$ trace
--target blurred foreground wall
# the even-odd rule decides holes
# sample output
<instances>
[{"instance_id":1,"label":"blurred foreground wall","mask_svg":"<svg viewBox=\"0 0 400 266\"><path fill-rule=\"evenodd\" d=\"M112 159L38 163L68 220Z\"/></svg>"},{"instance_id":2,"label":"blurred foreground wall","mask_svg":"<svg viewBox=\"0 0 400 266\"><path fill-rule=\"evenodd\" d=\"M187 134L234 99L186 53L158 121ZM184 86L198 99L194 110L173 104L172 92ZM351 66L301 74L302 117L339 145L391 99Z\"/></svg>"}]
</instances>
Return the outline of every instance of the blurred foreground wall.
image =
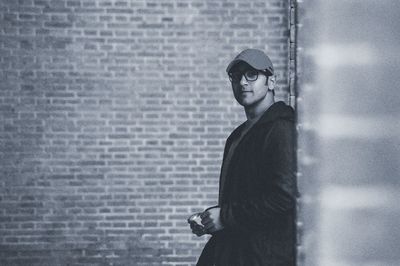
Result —
<instances>
[{"instance_id":1,"label":"blurred foreground wall","mask_svg":"<svg viewBox=\"0 0 400 266\"><path fill-rule=\"evenodd\" d=\"M235 103L225 71L227 64L242 49L251 47L266 50L274 63L279 79L277 93L279 100L289 100L294 57L289 58L290 44L290 1L273 0L233 1L190 0L153 1L136 0L0 0L0 265L194 265L206 239L192 236L186 222L188 215L216 203L221 159L225 140L231 130L245 119L242 108Z\"/></svg>"},{"instance_id":2,"label":"blurred foreground wall","mask_svg":"<svg viewBox=\"0 0 400 266\"><path fill-rule=\"evenodd\" d=\"M400 81L400 36L398 32L400 21L398 17L400 6L400 1L346 0L327 1L323 0L312 0L298 2L298 97L297 102L299 122L299 179L302 198L300 203L302 231L299 265L310 266L349 266L368 265L373 266L400 265L400 207L399 203L400 187Z\"/></svg>"}]
</instances>

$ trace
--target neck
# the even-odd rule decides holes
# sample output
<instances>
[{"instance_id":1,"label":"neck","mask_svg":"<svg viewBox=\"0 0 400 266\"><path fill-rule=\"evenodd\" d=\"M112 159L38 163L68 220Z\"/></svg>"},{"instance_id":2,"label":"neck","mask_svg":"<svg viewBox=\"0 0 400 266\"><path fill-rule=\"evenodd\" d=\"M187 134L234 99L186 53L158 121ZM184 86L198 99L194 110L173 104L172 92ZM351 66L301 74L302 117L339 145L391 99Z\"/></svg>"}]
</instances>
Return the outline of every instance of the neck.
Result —
<instances>
[{"instance_id":1,"label":"neck","mask_svg":"<svg viewBox=\"0 0 400 266\"><path fill-rule=\"evenodd\" d=\"M262 114L275 102L274 99L272 92L271 93L267 93L267 95L260 101L250 106L246 106L244 107L247 119L250 120L255 118Z\"/></svg>"}]
</instances>

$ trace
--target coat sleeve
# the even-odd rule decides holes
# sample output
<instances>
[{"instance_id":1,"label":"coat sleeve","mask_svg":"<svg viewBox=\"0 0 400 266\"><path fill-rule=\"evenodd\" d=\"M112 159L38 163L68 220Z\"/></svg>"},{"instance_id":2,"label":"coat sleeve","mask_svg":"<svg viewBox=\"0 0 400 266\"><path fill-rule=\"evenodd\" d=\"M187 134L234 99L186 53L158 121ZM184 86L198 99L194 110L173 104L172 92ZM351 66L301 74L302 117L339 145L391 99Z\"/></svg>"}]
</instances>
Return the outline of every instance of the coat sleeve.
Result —
<instances>
[{"instance_id":1,"label":"coat sleeve","mask_svg":"<svg viewBox=\"0 0 400 266\"><path fill-rule=\"evenodd\" d=\"M297 190L295 174L295 141L294 122L286 120L277 120L274 124L271 134L265 141L263 149L264 156L268 150L272 148L272 165L271 169L273 179L270 183L273 187L265 190L266 192L245 200L235 201L222 204L220 213L221 221L225 227L245 231L251 230L255 228L263 227L271 221L276 220L280 220L280 217L294 208L296 204Z\"/></svg>"}]
</instances>

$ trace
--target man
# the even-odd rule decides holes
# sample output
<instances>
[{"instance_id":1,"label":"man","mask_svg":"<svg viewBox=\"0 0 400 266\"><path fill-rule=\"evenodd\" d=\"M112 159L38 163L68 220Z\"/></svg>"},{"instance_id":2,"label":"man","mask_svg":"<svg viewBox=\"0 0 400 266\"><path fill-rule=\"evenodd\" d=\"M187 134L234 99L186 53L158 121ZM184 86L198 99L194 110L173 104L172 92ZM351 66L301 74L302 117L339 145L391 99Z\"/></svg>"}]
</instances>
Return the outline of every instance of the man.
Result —
<instances>
[{"instance_id":1,"label":"man","mask_svg":"<svg viewBox=\"0 0 400 266\"><path fill-rule=\"evenodd\" d=\"M199 236L205 233L212 235L205 247L196 265L203 266L234 266L238 265L249 266L286 266L295 265L295 211L297 191L295 175L295 162L294 147L295 143L294 120L294 110L282 102L275 102L274 95L275 78L272 62L264 52L254 49L246 49L236 56L226 69L232 86L234 96L238 103L243 106L247 120L233 131L226 142L220 178L219 205L209 208L200 215L202 227L191 223L192 232Z\"/></svg>"}]
</instances>

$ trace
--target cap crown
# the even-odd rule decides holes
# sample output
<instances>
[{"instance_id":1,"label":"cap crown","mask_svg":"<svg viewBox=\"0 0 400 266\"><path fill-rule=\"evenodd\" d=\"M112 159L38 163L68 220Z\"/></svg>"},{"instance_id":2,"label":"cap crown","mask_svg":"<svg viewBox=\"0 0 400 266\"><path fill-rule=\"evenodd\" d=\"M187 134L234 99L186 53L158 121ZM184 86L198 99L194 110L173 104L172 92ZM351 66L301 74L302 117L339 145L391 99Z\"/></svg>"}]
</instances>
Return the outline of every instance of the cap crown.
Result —
<instances>
[{"instance_id":1,"label":"cap crown","mask_svg":"<svg viewBox=\"0 0 400 266\"><path fill-rule=\"evenodd\" d=\"M256 49L246 49L237 55L228 66L226 70L229 73L233 66L240 62L244 62L248 64L255 69L260 70L267 70L272 75L274 72L273 65L270 59L263 51Z\"/></svg>"}]
</instances>

